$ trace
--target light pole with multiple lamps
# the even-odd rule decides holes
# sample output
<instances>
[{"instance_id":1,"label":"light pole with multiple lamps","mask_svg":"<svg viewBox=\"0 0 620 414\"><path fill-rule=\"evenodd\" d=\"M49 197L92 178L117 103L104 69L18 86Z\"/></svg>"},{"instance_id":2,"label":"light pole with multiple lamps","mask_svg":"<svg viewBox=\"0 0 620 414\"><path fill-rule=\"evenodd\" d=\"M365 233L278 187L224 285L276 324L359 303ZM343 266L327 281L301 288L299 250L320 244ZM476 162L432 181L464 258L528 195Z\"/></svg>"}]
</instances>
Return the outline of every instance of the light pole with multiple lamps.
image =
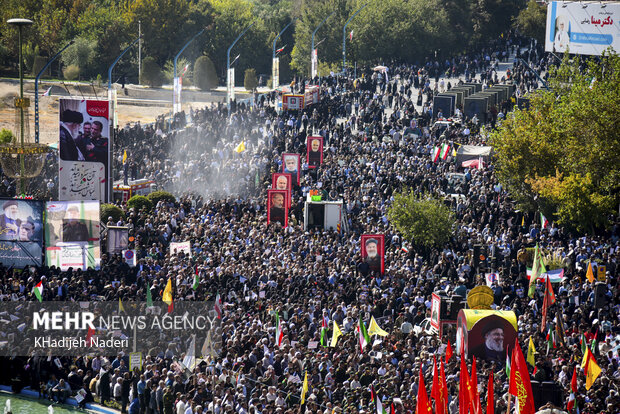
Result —
<instances>
[{"instance_id":1,"label":"light pole with multiple lamps","mask_svg":"<svg viewBox=\"0 0 620 414\"><path fill-rule=\"evenodd\" d=\"M28 109L30 105L30 99L24 98L23 75L22 32L24 27L32 25L33 21L28 19L20 18L8 19L7 24L17 26L19 34L18 43L19 50L18 54L19 78L20 89L19 98L15 98L16 122L15 129L19 132L13 137L12 142L0 143L0 161L4 174L12 178L19 179L19 185L17 193L23 195L26 189L26 178L32 178L38 176L42 170L48 149L46 145L42 145L38 143L29 142L30 137L27 131L29 128Z\"/></svg>"}]
</instances>

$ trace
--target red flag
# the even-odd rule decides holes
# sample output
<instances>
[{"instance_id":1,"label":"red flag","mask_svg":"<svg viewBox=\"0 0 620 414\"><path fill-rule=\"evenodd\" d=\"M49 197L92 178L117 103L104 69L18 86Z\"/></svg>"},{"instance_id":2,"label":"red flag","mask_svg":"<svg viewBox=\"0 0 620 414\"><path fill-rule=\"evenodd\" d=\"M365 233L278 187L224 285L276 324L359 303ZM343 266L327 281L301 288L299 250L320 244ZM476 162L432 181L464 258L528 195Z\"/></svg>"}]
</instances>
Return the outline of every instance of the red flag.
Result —
<instances>
[{"instance_id":1,"label":"red flag","mask_svg":"<svg viewBox=\"0 0 620 414\"><path fill-rule=\"evenodd\" d=\"M577 375L576 366L574 366L573 376L572 377L570 385L571 386L571 390L576 393L577 391Z\"/></svg>"},{"instance_id":2,"label":"red flag","mask_svg":"<svg viewBox=\"0 0 620 414\"><path fill-rule=\"evenodd\" d=\"M470 399L468 389L470 387L469 380L469 376L465 362L465 358L463 353L461 353L460 375L459 388L459 414L468 414L468 411L470 403Z\"/></svg>"},{"instance_id":3,"label":"red flag","mask_svg":"<svg viewBox=\"0 0 620 414\"><path fill-rule=\"evenodd\" d=\"M476 359L474 355L471 370L470 382L471 386L474 396L472 403L474 406L474 413L481 413L481 407L479 394L478 387L477 374L476 363Z\"/></svg>"},{"instance_id":4,"label":"red flag","mask_svg":"<svg viewBox=\"0 0 620 414\"><path fill-rule=\"evenodd\" d=\"M446 350L445 357L446 363L450 360L453 354L453 352L451 344L449 338Z\"/></svg>"},{"instance_id":5,"label":"red flag","mask_svg":"<svg viewBox=\"0 0 620 414\"><path fill-rule=\"evenodd\" d=\"M419 379L417 399L416 406L416 414L432 414L432 409L430 403L429 403L424 381L424 379L422 371L422 367L420 365L419 374Z\"/></svg>"},{"instance_id":6,"label":"red flag","mask_svg":"<svg viewBox=\"0 0 620 414\"><path fill-rule=\"evenodd\" d=\"M390 412L390 414L395 414L395 410L394 403L391 403Z\"/></svg>"},{"instance_id":7,"label":"red flag","mask_svg":"<svg viewBox=\"0 0 620 414\"><path fill-rule=\"evenodd\" d=\"M443 391L443 387L438 372L437 368L436 359L434 355L433 376L433 380L431 390L431 398L435 400L435 414L443 414L443 397L442 393Z\"/></svg>"},{"instance_id":8,"label":"red flag","mask_svg":"<svg viewBox=\"0 0 620 414\"><path fill-rule=\"evenodd\" d=\"M95 334L95 330L89 326L86 337L86 341L89 347L92 346L92 339Z\"/></svg>"},{"instance_id":9,"label":"red flag","mask_svg":"<svg viewBox=\"0 0 620 414\"><path fill-rule=\"evenodd\" d=\"M486 414L494 414L494 386L493 371L491 370L489 375L487 391L487 399Z\"/></svg>"},{"instance_id":10,"label":"red flag","mask_svg":"<svg viewBox=\"0 0 620 414\"><path fill-rule=\"evenodd\" d=\"M515 347L512 354L511 367L509 386L509 393L512 395L517 397L519 414L535 414L535 407L529 373L527 367L526 362L517 339L515 341Z\"/></svg>"},{"instance_id":11,"label":"red flag","mask_svg":"<svg viewBox=\"0 0 620 414\"><path fill-rule=\"evenodd\" d=\"M551 305L555 303L555 297L552 286L549 279L549 277L547 274L545 285L545 291L543 303L542 314L541 332L544 332L546 326L546 322L548 309Z\"/></svg>"},{"instance_id":12,"label":"red flag","mask_svg":"<svg viewBox=\"0 0 620 414\"><path fill-rule=\"evenodd\" d=\"M448 390L446 378L445 373L444 364L445 363L441 362L440 371L441 382L442 394L442 404L443 410L446 414L448 412L447 408L448 396Z\"/></svg>"}]
</instances>

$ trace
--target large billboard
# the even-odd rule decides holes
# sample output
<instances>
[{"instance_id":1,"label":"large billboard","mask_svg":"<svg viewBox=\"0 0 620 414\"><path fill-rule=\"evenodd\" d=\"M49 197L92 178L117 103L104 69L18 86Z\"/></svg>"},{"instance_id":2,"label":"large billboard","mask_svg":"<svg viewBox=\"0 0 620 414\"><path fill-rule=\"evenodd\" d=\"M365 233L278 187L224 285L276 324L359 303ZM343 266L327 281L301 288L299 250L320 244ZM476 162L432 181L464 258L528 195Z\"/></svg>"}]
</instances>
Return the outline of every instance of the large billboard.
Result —
<instances>
[{"instance_id":1,"label":"large billboard","mask_svg":"<svg viewBox=\"0 0 620 414\"><path fill-rule=\"evenodd\" d=\"M100 224L99 201L74 201L70 202L62 201L47 202L46 207L45 235L46 253L46 264L66 270L70 267L83 269L92 268L98 268L100 263Z\"/></svg>"},{"instance_id":2,"label":"large billboard","mask_svg":"<svg viewBox=\"0 0 620 414\"><path fill-rule=\"evenodd\" d=\"M43 202L32 200L0 199L0 239L0 264L9 267L42 266L43 221Z\"/></svg>"},{"instance_id":3,"label":"large billboard","mask_svg":"<svg viewBox=\"0 0 620 414\"><path fill-rule=\"evenodd\" d=\"M108 183L110 175L110 153L108 100L87 100L61 99L59 103L60 121L59 144L59 200L99 200L103 202L108 200Z\"/></svg>"},{"instance_id":4,"label":"large billboard","mask_svg":"<svg viewBox=\"0 0 620 414\"><path fill-rule=\"evenodd\" d=\"M620 51L620 3L606 2L602 3L586 2L574 2L554 1L548 4L545 47L545 51L562 53L568 50L570 54L595 55L601 55L610 45L616 52Z\"/></svg>"}]
</instances>

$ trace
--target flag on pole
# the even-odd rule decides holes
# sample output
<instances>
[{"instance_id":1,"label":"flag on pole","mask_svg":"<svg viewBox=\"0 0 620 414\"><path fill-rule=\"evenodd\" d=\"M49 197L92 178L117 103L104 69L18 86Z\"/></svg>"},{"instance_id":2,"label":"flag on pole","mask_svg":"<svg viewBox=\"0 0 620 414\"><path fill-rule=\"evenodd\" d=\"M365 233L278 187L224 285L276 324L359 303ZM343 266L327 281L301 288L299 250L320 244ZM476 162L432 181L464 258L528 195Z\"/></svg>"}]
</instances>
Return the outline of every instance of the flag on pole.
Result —
<instances>
[{"instance_id":1,"label":"flag on pole","mask_svg":"<svg viewBox=\"0 0 620 414\"><path fill-rule=\"evenodd\" d=\"M506 365L505 369L507 377L510 378L511 370L511 359L510 355L507 350L506 357Z\"/></svg>"},{"instance_id":2,"label":"flag on pole","mask_svg":"<svg viewBox=\"0 0 620 414\"><path fill-rule=\"evenodd\" d=\"M441 395L441 403L443 408L442 409L444 413L448 413L448 390L445 372L444 362L440 360L440 370L441 390L442 388Z\"/></svg>"},{"instance_id":3,"label":"flag on pole","mask_svg":"<svg viewBox=\"0 0 620 414\"><path fill-rule=\"evenodd\" d=\"M591 261L589 261L587 271L586 276L589 282L592 283L594 282L594 278L593 269Z\"/></svg>"},{"instance_id":4,"label":"flag on pole","mask_svg":"<svg viewBox=\"0 0 620 414\"><path fill-rule=\"evenodd\" d=\"M200 277L197 265L195 271L195 276L194 283L192 287L192 288L194 291L198 289L200 281Z\"/></svg>"},{"instance_id":5,"label":"flag on pole","mask_svg":"<svg viewBox=\"0 0 620 414\"><path fill-rule=\"evenodd\" d=\"M277 310L276 313L276 325L275 344L279 347L281 346L283 338L283 327L281 323L280 324L279 314Z\"/></svg>"},{"instance_id":6,"label":"flag on pole","mask_svg":"<svg viewBox=\"0 0 620 414\"><path fill-rule=\"evenodd\" d=\"M524 216L523 214L522 219L521 227L525 227L525 214Z\"/></svg>"},{"instance_id":7,"label":"flag on pole","mask_svg":"<svg viewBox=\"0 0 620 414\"><path fill-rule=\"evenodd\" d=\"M564 268L558 269L550 270L544 273L539 273L537 279L539 281L545 281L546 278L549 277L551 283L560 283L564 281ZM527 278L531 280L532 270L531 268L526 268L527 273Z\"/></svg>"},{"instance_id":8,"label":"flag on pole","mask_svg":"<svg viewBox=\"0 0 620 414\"><path fill-rule=\"evenodd\" d=\"M586 349L586 353L583 358L581 366L583 368L586 375L586 390L589 390L592 386L594 382L601 373L601 369L595 360L594 356L588 347Z\"/></svg>"},{"instance_id":9,"label":"flag on pole","mask_svg":"<svg viewBox=\"0 0 620 414\"><path fill-rule=\"evenodd\" d=\"M597 345L598 329L597 330L593 339L591 343L591 350L593 353L596 352Z\"/></svg>"},{"instance_id":10,"label":"flag on pole","mask_svg":"<svg viewBox=\"0 0 620 414\"><path fill-rule=\"evenodd\" d=\"M438 160L440 156L441 148L438 146L434 146L432 155L433 161L434 162L438 162Z\"/></svg>"},{"instance_id":11,"label":"flag on pole","mask_svg":"<svg viewBox=\"0 0 620 414\"><path fill-rule=\"evenodd\" d=\"M119 313L123 312L127 313L126 312L122 303L122 301L120 297L119 296L118 311Z\"/></svg>"},{"instance_id":12,"label":"flag on pole","mask_svg":"<svg viewBox=\"0 0 620 414\"><path fill-rule=\"evenodd\" d=\"M330 345L331 347L335 347L337 344L338 338L343 335L335 320L333 322L333 332L331 341Z\"/></svg>"},{"instance_id":13,"label":"flag on pole","mask_svg":"<svg viewBox=\"0 0 620 414\"><path fill-rule=\"evenodd\" d=\"M49 87L42 96L49 96L51 91L52 87Z\"/></svg>"},{"instance_id":14,"label":"flag on pole","mask_svg":"<svg viewBox=\"0 0 620 414\"><path fill-rule=\"evenodd\" d=\"M147 307L152 307L153 305L152 295L151 293L150 286L147 282L146 299L146 303Z\"/></svg>"},{"instance_id":15,"label":"flag on pole","mask_svg":"<svg viewBox=\"0 0 620 414\"><path fill-rule=\"evenodd\" d=\"M449 338L448 341L445 355L445 359L446 363L450 360L453 354L453 350Z\"/></svg>"},{"instance_id":16,"label":"flag on pole","mask_svg":"<svg viewBox=\"0 0 620 414\"><path fill-rule=\"evenodd\" d=\"M189 66L189 64L186 64L182 71L181 76L182 77L187 73Z\"/></svg>"},{"instance_id":17,"label":"flag on pole","mask_svg":"<svg viewBox=\"0 0 620 414\"><path fill-rule=\"evenodd\" d=\"M322 319L322 325L320 335L320 342L321 346L326 347L327 345L327 337L326 339L328 328L328 324L325 316L323 316Z\"/></svg>"},{"instance_id":18,"label":"flag on pole","mask_svg":"<svg viewBox=\"0 0 620 414\"><path fill-rule=\"evenodd\" d=\"M95 330L93 328L89 327L87 331L86 340L86 342L90 348L92 345L93 339L92 339L95 334Z\"/></svg>"},{"instance_id":19,"label":"flag on pole","mask_svg":"<svg viewBox=\"0 0 620 414\"><path fill-rule=\"evenodd\" d=\"M464 353L462 350L460 358L460 365L459 388L459 414L468 414L469 410L470 402L470 395L468 390L470 386L469 382L469 376L466 365L465 360Z\"/></svg>"},{"instance_id":20,"label":"flag on pole","mask_svg":"<svg viewBox=\"0 0 620 414\"><path fill-rule=\"evenodd\" d=\"M515 347L512 354L510 378L509 381L509 393L517 398L517 406L519 414L535 414L535 407L529 372L527 368L525 359L523 355L517 339L515 339Z\"/></svg>"},{"instance_id":21,"label":"flag on pole","mask_svg":"<svg viewBox=\"0 0 620 414\"><path fill-rule=\"evenodd\" d=\"M245 151L246 148L243 140L240 144L239 143L235 149L235 152L240 153L244 151Z\"/></svg>"},{"instance_id":22,"label":"flag on pole","mask_svg":"<svg viewBox=\"0 0 620 414\"><path fill-rule=\"evenodd\" d=\"M43 286L42 281L41 281L34 287L33 291L36 297L39 301L40 302L42 302Z\"/></svg>"},{"instance_id":23,"label":"flag on pole","mask_svg":"<svg viewBox=\"0 0 620 414\"><path fill-rule=\"evenodd\" d=\"M587 342L584 334L583 333L581 334L580 343L581 349L583 354L585 355L587 346Z\"/></svg>"},{"instance_id":24,"label":"flag on pole","mask_svg":"<svg viewBox=\"0 0 620 414\"><path fill-rule=\"evenodd\" d=\"M536 349L535 351L534 343L531 336L529 338L529 342L527 356L527 362L533 367L535 367L535 355Z\"/></svg>"},{"instance_id":25,"label":"flag on pole","mask_svg":"<svg viewBox=\"0 0 620 414\"><path fill-rule=\"evenodd\" d=\"M367 332L364 324L362 319L362 315L360 314L358 322L357 330L358 336L358 344L360 348L360 352L363 353L365 346L370 342L370 338Z\"/></svg>"},{"instance_id":26,"label":"flag on pole","mask_svg":"<svg viewBox=\"0 0 620 414\"><path fill-rule=\"evenodd\" d=\"M490 370L488 381L487 392L487 399L486 414L494 414L494 387L493 370Z\"/></svg>"},{"instance_id":27,"label":"flag on pole","mask_svg":"<svg viewBox=\"0 0 620 414\"><path fill-rule=\"evenodd\" d=\"M567 403L567 411L571 412L575 405L575 395L571 390L569 397L569 399Z\"/></svg>"},{"instance_id":28,"label":"flag on pole","mask_svg":"<svg viewBox=\"0 0 620 414\"><path fill-rule=\"evenodd\" d=\"M545 283L545 290L543 304L542 313L541 332L545 332L544 331L546 324L548 309L551 305L555 303L555 295L548 276Z\"/></svg>"},{"instance_id":29,"label":"flag on pole","mask_svg":"<svg viewBox=\"0 0 620 414\"><path fill-rule=\"evenodd\" d=\"M127 150L125 148L123 155L122 162L124 165L127 159Z\"/></svg>"},{"instance_id":30,"label":"flag on pole","mask_svg":"<svg viewBox=\"0 0 620 414\"><path fill-rule=\"evenodd\" d=\"M215 300L214 307L215 312L217 313L218 319L222 319L222 304L221 299L219 293L218 293Z\"/></svg>"},{"instance_id":31,"label":"flag on pole","mask_svg":"<svg viewBox=\"0 0 620 414\"><path fill-rule=\"evenodd\" d=\"M168 280L162 296L162 301L166 303L168 306L168 313L172 312L174 308L173 301L172 292L172 288L171 279L169 278Z\"/></svg>"},{"instance_id":32,"label":"flag on pole","mask_svg":"<svg viewBox=\"0 0 620 414\"><path fill-rule=\"evenodd\" d=\"M305 402L305 397L308 391L308 378L307 371L306 371L304 379L302 389L301 400L301 404L302 406Z\"/></svg>"},{"instance_id":33,"label":"flag on pole","mask_svg":"<svg viewBox=\"0 0 620 414\"><path fill-rule=\"evenodd\" d=\"M445 160L447 157L449 153L450 145L445 143L443 145L442 143L440 155L441 159Z\"/></svg>"},{"instance_id":34,"label":"flag on pole","mask_svg":"<svg viewBox=\"0 0 620 414\"><path fill-rule=\"evenodd\" d=\"M570 387L572 391L576 393L577 391L577 375L576 366L574 366L574 368L572 378L570 383Z\"/></svg>"},{"instance_id":35,"label":"flag on pole","mask_svg":"<svg viewBox=\"0 0 620 414\"><path fill-rule=\"evenodd\" d=\"M371 316L371 319L368 330L368 335L369 337L374 335L383 336L381 337L389 336L387 332L380 328L374 317L375 316Z\"/></svg>"},{"instance_id":36,"label":"flag on pole","mask_svg":"<svg viewBox=\"0 0 620 414\"><path fill-rule=\"evenodd\" d=\"M555 338L555 334L551 327L550 326L546 336L547 346L547 350L546 355L548 355L549 350L552 348L556 348Z\"/></svg>"},{"instance_id":37,"label":"flag on pole","mask_svg":"<svg viewBox=\"0 0 620 414\"><path fill-rule=\"evenodd\" d=\"M476 359L474 355L472 362L470 380L470 386L473 399L472 404L474 413L481 413L481 406L479 393L478 389L477 372Z\"/></svg>"},{"instance_id":38,"label":"flag on pole","mask_svg":"<svg viewBox=\"0 0 620 414\"><path fill-rule=\"evenodd\" d=\"M432 408L429 403L424 381L422 366L420 366L419 373L419 378L417 399L416 406L416 414L432 414Z\"/></svg>"},{"instance_id":39,"label":"flag on pole","mask_svg":"<svg viewBox=\"0 0 620 414\"><path fill-rule=\"evenodd\" d=\"M431 389L431 398L435 400L435 414L444 414L444 409L443 386L437 367L436 359L433 355L433 377Z\"/></svg>"},{"instance_id":40,"label":"flag on pole","mask_svg":"<svg viewBox=\"0 0 620 414\"><path fill-rule=\"evenodd\" d=\"M546 217L541 213L540 212L541 224L541 228L544 229L549 225L549 223Z\"/></svg>"},{"instance_id":41,"label":"flag on pole","mask_svg":"<svg viewBox=\"0 0 620 414\"><path fill-rule=\"evenodd\" d=\"M353 37L353 31L352 29L349 35L350 39L350 41L352 41Z\"/></svg>"},{"instance_id":42,"label":"flag on pole","mask_svg":"<svg viewBox=\"0 0 620 414\"><path fill-rule=\"evenodd\" d=\"M276 54L280 53L285 49L286 45L276 50Z\"/></svg>"},{"instance_id":43,"label":"flag on pole","mask_svg":"<svg viewBox=\"0 0 620 414\"><path fill-rule=\"evenodd\" d=\"M539 248L537 243L535 247L533 263L532 270L532 274L530 278L529 284L528 295L531 298L533 298L536 287L536 280L538 279L538 275L540 271L540 265Z\"/></svg>"},{"instance_id":44,"label":"flag on pole","mask_svg":"<svg viewBox=\"0 0 620 414\"><path fill-rule=\"evenodd\" d=\"M196 363L195 352L195 335L192 335L192 339L189 346L185 356L182 362L184 366L188 368L189 370L193 370L194 367Z\"/></svg>"}]
</instances>

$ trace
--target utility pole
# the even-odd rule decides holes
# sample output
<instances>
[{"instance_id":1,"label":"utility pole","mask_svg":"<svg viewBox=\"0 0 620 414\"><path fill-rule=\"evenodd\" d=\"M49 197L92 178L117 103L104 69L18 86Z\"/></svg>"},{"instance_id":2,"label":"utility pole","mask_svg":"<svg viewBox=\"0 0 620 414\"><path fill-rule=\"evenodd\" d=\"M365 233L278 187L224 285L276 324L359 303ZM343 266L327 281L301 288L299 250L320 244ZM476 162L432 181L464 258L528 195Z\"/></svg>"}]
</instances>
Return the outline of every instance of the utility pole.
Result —
<instances>
[{"instance_id":1,"label":"utility pole","mask_svg":"<svg viewBox=\"0 0 620 414\"><path fill-rule=\"evenodd\" d=\"M139 20L139 39L138 56L138 67L139 71L138 76L139 74L138 84L141 85L141 43L142 45L141 36L141 21Z\"/></svg>"}]
</instances>

